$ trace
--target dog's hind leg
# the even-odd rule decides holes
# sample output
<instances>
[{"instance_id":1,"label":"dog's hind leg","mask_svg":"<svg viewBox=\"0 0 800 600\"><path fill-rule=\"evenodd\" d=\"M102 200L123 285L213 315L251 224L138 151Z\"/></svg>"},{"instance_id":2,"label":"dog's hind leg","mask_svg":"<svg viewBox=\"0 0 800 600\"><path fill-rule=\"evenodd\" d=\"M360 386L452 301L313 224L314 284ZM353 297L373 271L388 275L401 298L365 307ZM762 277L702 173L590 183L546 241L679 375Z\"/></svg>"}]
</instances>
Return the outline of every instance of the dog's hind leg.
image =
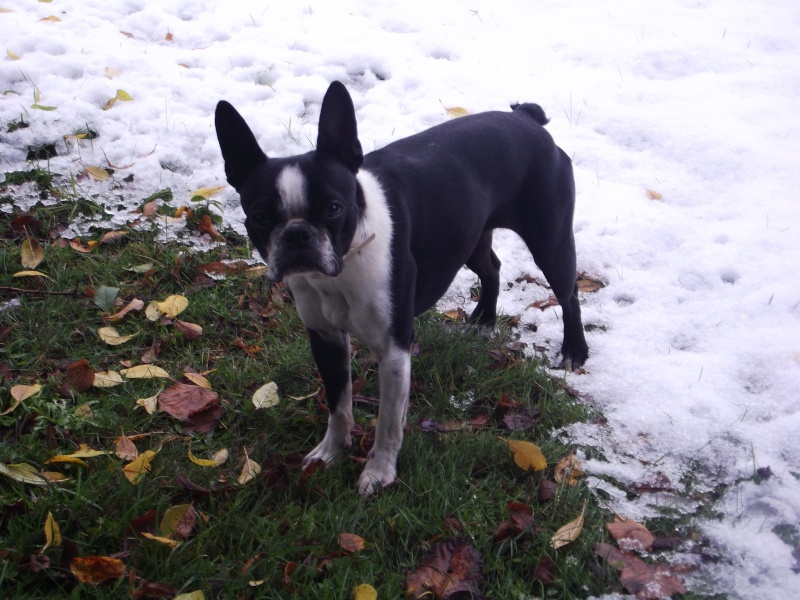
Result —
<instances>
[{"instance_id":1,"label":"dog's hind leg","mask_svg":"<svg viewBox=\"0 0 800 600\"><path fill-rule=\"evenodd\" d=\"M500 282L499 275L501 263L492 249L492 230L486 230L480 237L477 245L465 265L479 277L481 285L481 295L476 307L468 319L468 327L476 326L480 329L493 329L496 319L496 308Z\"/></svg>"},{"instance_id":2,"label":"dog's hind leg","mask_svg":"<svg viewBox=\"0 0 800 600\"><path fill-rule=\"evenodd\" d=\"M346 331L328 332L324 333L309 329L308 332L312 353L325 386L328 405L330 410L326 433L321 443L314 448L304 459L304 466L319 459L329 464L335 461L343 450L351 446L351 429L354 423L352 411L352 394L350 340Z\"/></svg>"}]
</instances>

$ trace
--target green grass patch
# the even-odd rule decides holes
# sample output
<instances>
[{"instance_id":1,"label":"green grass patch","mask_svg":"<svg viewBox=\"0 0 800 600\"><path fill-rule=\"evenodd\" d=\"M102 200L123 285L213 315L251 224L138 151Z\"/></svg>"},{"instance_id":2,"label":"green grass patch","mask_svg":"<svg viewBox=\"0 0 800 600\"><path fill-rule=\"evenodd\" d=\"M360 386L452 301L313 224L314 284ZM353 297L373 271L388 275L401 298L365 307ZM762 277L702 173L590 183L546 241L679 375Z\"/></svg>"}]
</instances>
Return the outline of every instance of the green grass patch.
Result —
<instances>
[{"instance_id":1,"label":"green grass patch","mask_svg":"<svg viewBox=\"0 0 800 600\"><path fill-rule=\"evenodd\" d=\"M13 215L3 216L0 225L0 375L3 379L0 412L11 407L11 386L40 384L43 389L0 418L0 464L30 464L37 472L58 471L70 479L38 487L0 476L0 587L5 598L123 598L203 590L208 598L350 598L354 586L369 582L383 598L403 598L407 576L437 541L456 536L475 548L483 560L483 593L490 598L576 598L621 590L616 573L593 553L594 543L609 540L603 526L610 518L580 479L577 485L553 484L555 463L572 451L552 435L553 430L594 416L516 348L508 330L491 338L456 331L433 313L418 320L408 429L398 465L399 483L371 498L360 498L354 489L377 412L377 367L364 349L356 346L352 369L361 400L354 405L357 425L353 451L329 469L303 474L299 461L323 436L327 414L318 395L320 384L301 323L282 287L238 273L212 280L204 267L222 259L246 255L246 242L225 231L228 243L208 253L189 254L181 245L158 243L155 232L127 231L124 239L81 254L63 243L52 243L47 233L74 213L80 203L67 203L60 208L37 209L44 260L37 268L48 277L20 278L20 246L27 230L12 225ZM186 433L178 420L161 411L149 414L135 403L183 379L186 370L205 374L225 409L216 427L206 434ZM108 324L92 295L102 287L119 288L117 309L134 299L163 301L170 294L184 294L190 304L177 318L203 327L202 335L191 340L169 319L150 320L138 310L112 326L133 339L117 347L105 344L96 332ZM173 378L130 380L115 387L74 391L65 386L69 366L84 358L95 371L118 370L150 360ZM77 582L70 568L73 557L102 556L121 560L127 575L96 585ZM191 504L196 518L177 548L145 538L141 531L163 534L159 525L169 508ZM132 439L139 453L155 450L151 471L134 485L122 474L126 462L114 452L122 434ZM543 472L522 472L502 438L532 441L540 446L549 464ZM557 551L549 545L554 532L579 515L585 504L585 526L576 540ZM533 520L522 530L498 536L502 523L510 518L509 503L521 503L533 509ZM250 400L254 391L272 380L280 390L280 405L258 411ZM48 460L76 451L82 443L108 454L83 459L89 466ZM364 550L350 553L339 548L338 535L353 533L366 540ZM197 466L187 456L189 452L206 459L227 448L230 458L218 467ZM237 481L247 458L261 465L261 473L245 485ZM63 541L45 548L48 513L57 524ZM146 200L165 198L162 191Z\"/></svg>"}]
</instances>

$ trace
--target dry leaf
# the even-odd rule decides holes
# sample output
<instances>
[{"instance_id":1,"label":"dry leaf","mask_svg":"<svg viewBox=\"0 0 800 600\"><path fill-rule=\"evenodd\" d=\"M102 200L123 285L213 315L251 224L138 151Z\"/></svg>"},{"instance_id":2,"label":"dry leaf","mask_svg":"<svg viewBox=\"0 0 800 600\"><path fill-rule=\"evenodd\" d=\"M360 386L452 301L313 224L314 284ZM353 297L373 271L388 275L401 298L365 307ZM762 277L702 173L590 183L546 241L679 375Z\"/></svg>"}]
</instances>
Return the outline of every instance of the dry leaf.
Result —
<instances>
[{"instance_id":1,"label":"dry leaf","mask_svg":"<svg viewBox=\"0 0 800 600\"><path fill-rule=\"evenodd\" d=\"M168 538L167 537L157 536L143 530L140 534L144 537L160 543L169 546L174 549L182 543L179 541Z\"/></svg>"},{"instance_id":2,"label":"dry leaf","mask_svg":"<svg viewBox=\"0 0 800 600\"><path fill-rule=\"evenodd\" d=\"M166 536L173 539L186 539L191 533L194 527L196 519L196 512L192 504L184 504L171 507L166 511L160 525L161 533Z\"/></svg>"},{"instance_id":3,"label":"dry leaf","mask_svg":"<svg viewBox=\"0 0 800 600\"><path fill-rule=\"evenodd\" d=\"M39 19L39 22L61 22L61 20L58 16L51 15L50 16Z\"/></svg>"},{"instance_id":4,"label":"dry leaf","mask_svg":"<svg viewBox=\"0 0 800 600\"><path fill-rule=\"evenodd\" d=\"M345 551L349 553L356 553L362 551L366 546L366 541L358 535L350 533L340 533L337 539L340 547Z\"/></svg>"},{"instance_id":5,"label":"dry leaf","mask_svg":"<svg viewBox=\"0 0 800 600\"><path fill-rule=\"evenodd\" d=\"M149 321L157 321L161 317L162 313L159 308L159 302L154 300L150 302L145 310L145 314Z\"/></svg>"},{"instance_id":6,"label":"dry leaf","mask_svg":"<svg viewBox=\"0 0 800 600\"><path fill-rule=\"evenodd\" d=\"M202 459L195 457L191 452L190 447L188 451L188 456L191 461L198 466L209 467L218 466L226 461L228 457L228 452L225 448L217 452L212 459Z\"/></svg>"},{"instance_id":7,"label":"dry leaf","mask_svg":"<svg viewBox=\"0 0 800 600\"><path fill-rule=\"evenodd\" d=\"M141 299L135 298L124 307L124 308L115 314L102 316L101 318L112 322L116 322L120 320L125 316L132 311L136 310L140 310L144 307L144 303Z\"/></svg>"},{"instance_id":8,"label":"dry leaf","mask_svg":"<svg viewBox=\"0 0 800 600\"><path fill-rule=\"evenodd\" d=\"M22 57L16 53L9 49L7 49L7 56L10 60L15 61L20 59Z\"/></svg>"},{"instance_id":9,"label":"dry leaf","mask_svg":"<svg viewBox=\"0 0 800 600\"><path fill-rule=\"evenodd\" d=\"M175 318L174 323L177 330L181 332L187 340L191 340L195 339L203 334L203 328L199 325L187 322Z\"/></svg>"},{"instance_id":10,"label":"dry leaf","mask_svg":"<svg viewBox=\"0 0 800 600\"><path fill-rule=\"evenodd\" d=\"M154 365L142 364L126 369L121 370L119 373L127 379L138 379L161 378L170 378L170 375L163 369Z\"/></svg>"},{"instance_id":11,"label":"dry leaf","mask_svg":"<svg viewBox=\"0 0 800 600\"><path fill-rule=\"evenodd\" d=\"M119 373L112 371L105 372L98 372L94 374L94 387L103 388L113 387L123 383L123 380Z\"/></svg>"},{"instance_id":12,"label":"dry leaf","mask_svg":"<svg viewBox=\"0 0 800 600\"><path fill-rule=\"evenodd\" d=\"M481 557L473 547L458 539L450 539L436 543L424 557L416 571L408 573L406 581L406 594L408 598L443 600L453 597L484 597L479 593L483 578Z\"/></svg>"},{"instance_id":13,"label":"dry leaf","mask_svg":"<svg viewBox=\"0 0 800 600\"><path fill-rule=\"evenodd\" d=\"M227 186L218 186L216 187L203 187L196 190L190 194L190 198L194 200L195 198L200 197L204 199L207 199L216 194Z\"/></svg>"},{"instance_id":14,"label":"dry leaf","mask_svg":"<svg viewBox=\"0 0 800 600\"><path fill-rule=\"evenodd\" d=\"M151 415L155 413L158 407L158 393L157 395L146 398L136 400L136 405L144 408L147 413Z\"/></svg>"},{"instance_id":15,"label":"dry leaf","mask_svg":"<svg viewBox=\"0 0 800 600\"><path fill-rule=\"evenodd\" d=\"M253 403L257 409L268 408L275 406L279 404L278 388L277 384L273 382L269 382L258 389L254 394L252 398Z\"/></svg>"},{"instance_id":16,"label":"dry leaf","mask_svg":"<svg viewBox=\"0 0 800 600\"><path fill-rule=\"evenodd\" d=\"M103 235L100 240L100 243L110 244L118 241L126 236L126 232L119 230L115 230L113 231L109 231L104 234Z\"/></svg>"},{"instance_id":17,"label":"dry leaf","mask_svg":"<svg viewBox=\"0 0 800 600\"><path fill-rule=\"evenodd\" d=\"M353 588L353 600L377 600L378 595L376 589L369 584L361 584Z\"/></svg>"},{"instance_id":18,"label":"dry leaf","mask_svg":"<svg viewBox=\"0 0 800 600\"><path fill-rule=\"evenodd\" d=\"M138 456L138 450L132 440L128 436L122 435L116 439L116 447L115 452L118 457L126 461L130 461L134 459Z\"/></svg>"},{"instance_id":19,"label":"dry leaf","mask_svg":"<svg viewBox=\"0 0 800 600\"><path fill-rule=\"evenodd\" d=\"M98 556L75 557L70 564L70 570L73 574L81 583L97 585L109 579L123 577L126 573L124 563L120 560L115 558Z\"/></svg>"},{"instance_id":20,"label":"dry leaf","mask_svg":"<svg viewBox=\"0 0 800 600\"><path fill-rule=\"evenodd\" d=\"M110 179L111 175L105 168L97 166L86 166L85 169L91 178L97 181L106 181Z\"/></svg>"},{"instance_id":21,"label":"dry leaf","mask_svg":"<svg viewBox=\"0 0 800 600\"><path fill-rule=\"evenodd\" d=\"M42 389L40 384L35 384L33 385L17 385L12 387L10 391L13 401L11 406L0 414L0 416L9 414L25 400L39 393Z\"/></svg>"},{"instance_id":22,"label":"dry leaf","mask_svg":"<svg viewBox=\"0 0 800 600\"><path fill-rule=\"evenodd\" d=\"M106 451L93 449L86 444L79 444L79 449L69 455L74 456L82 458L90 458L104 455L108 454Z\"/></svg>"},{"instance_id":23,"label":"dry leaf","mask_svg":"<svg viewBox=\"0 0 800 600\"><path fill-rule=\"evenodd\" d=\"M14 464L7 464L0 463L0 474L4 475L10 478L20 482L36 485L45 485L49 482L32 466L24 463Z\"/></svg>"},{"instance_id":24,"label":"dry leaf","mask_svg":"<svg viewBox=\"0 0 800 600\"><path fill-rule=\"evenodd\" d=\"M450 108L445 108L447 115L451 117L461 117L470 114L469 111L462 107L454 107Z\"/></svg>"},{"instance_id":25,"label":"dry leaf","mask_svg":"<svg viewBox=\"0 0 800 600\"><path fill-rule=\"evenodd\" d=\"M574 486L578 483L578 478L585 473L581 468L580 462L571 451L569 455L559 460L554 469L554 478L557 483L565 482L570 486Z\"/></svg>"},{"instance_id":26,"label":"dry leaf","mask_svg":"<svg viewBox=\"0 0 800 600\"><path fill-rule=\"evenodd\" d=\"M583 528L586 503L585 500L583 506L581 513L578 518L563 526L553 535L550 541L550 546L555 549L561 548L578 538Z\"/></svg>"},{"instance_id":27,"label":"dry leaf","mask_svg":"<svg viewBox=\"0 0 800 600\"><path fill-rule=\"evenodd\" d=\"M150 450L146 450L129 463L123 467L122 471L125 476L131 483L135 485L139 483L143 475L151 471L151 462L157 452Z\"/></svg>"},{"instance_id":28,"label":"dry leaf","mask_svg":"<svg viewBox=\"0 0 800 600\"><path fill-rule=\"evenodd\" d=\"M204 592L200 590L195 591L176 595L172 600L205 600Z\"/></svg>"},{"instance_id":29,"label":"dry leaf","mask_svg":"<svg viewBox=\"0 0 800 600\"><path fill-rule=\"evenodd\" d=\"M530 442L517 440L506 440L509 448L513 452L515 463L524 470L532 470L536 471L545 469L547 465L546 459L538 446Z\"/></svg>"},{"instance_id":30,"label":"dry leaf","mask_svg":"<svg viewBox=\"0 0 800 600\"><path fill-rule=\"evenodd\" d=\"M98 330L99 337L106 343L113 346L115 346L123 344L137 336L139 332L128 335L122 335L113 327L104 327Z\"/></svg>"},{"instance_id":31,"label":"dry leaf","mask_svg":"<svg viewBox=\"0 0 800 600\"><path fill-rule=\"evenodd\" d=\"M44 257L43 250L36 238L26 237L21 246L21 263L24 268L29 269L35 269L42 261Z\"/></svg>"},{"instance_id":32,"label":"dry leaf","mask_svg":"<svg viewBox=\"0 0 800 600\"><path fill-rule=\"evenodd\" d=\"M181 295L171 295L162 302L158 302L157 305L158 310L170 319L174 318L186 309L189 303L188 299Z\"/></svg>"},{"instance_id":33,"label":"dry leaf","mask_svg":"<svg viewBox=\"0 0 800 600\"><path fill-rule=\"evenodd\" d=\"M217 404L219 398L217 393L198 386L176 383L159 395L159 406L161 410L180 420L185 421L192 415L207 409L212 405Z\"/></svg>"},{"instance_id":34,"label":"dry leaf","mask_svg":"<svg viewBox=\"0 0 800 600\"><path fill-rule=\"evenodd\" d=\"M83 253L88 253L92 252L97 245L96 243L89 245L84 245L79 238L73 238L69 243L70 247L74 250Z\"/></svg>"},{"instance_id":35,"label":"dry leaf","mask_svg":"<svg viewBox=\"0 0 800 600\"><path fill-rule=\"evenodd\" d=\"M69 455L56 455L45 461L44 464L63 463L79 464L77 465L88 467L88 463L77 457Z\"/></svg>"},{"instance_id":36,"label":"dry leaf","mask_svg":"<svg viewBox=\"0 0 800 600\"><path fill-rule=\"evenodd\" d=\"M662 201L664 196L660 193L656 191L651 189L647 189L646 192L647 197L651 200L658 201Z\"/></svg>"},{"instance_id":37,"label":"dry leaf","mask_svg":"<svg viewBox=\"0 0 800 600\"><path fill-rule=\"evenodd\" d=\"M606 524L606 528L622 550L627 551L643 552L651 549L653 543L655 538L644 525L632 520L625 519L623 520Z\"/></svg>"},{"instance_id":38,"label":"dry leaf","mask_svg":"<svg viewBox=\"0 0 800 600\"><path fill-rule=\"evenodd\" d=\"M67 370L66 381L70 388L78 392L84 392L90 389L94 384L95 372L86 359L82 359L71 364Z\"/></svg>"},{"instance_id":39,"label":"dry leaf","mask_svg":"<svg viewBox=\"0 0 800 600\"><path fill-rule=\"evenodd\" d=\"M197 373L184 373L183 376L194 384L203 388L208 389L213 389L208 379L202 375Z\"/></svg>"},{"instance_id":40,"label":"dry leaf","mask_svg":"<svg viewBox=\"0 0 800 600\"><path fill-rule=\"evenodd\" d=\"M40 271L32 270L23 270L25 271L20 271L11 275L14 277L44 277L48 279L52 279L44 273Z\"/></svg>"},{"instance_id":41,"label":"dry leaf","mask_svg":"<svg viewBox=\"0 0 800 600\"><path fill-rule=\"evenodd\" d=\"M237 479L238 483L244 485L256 477L261 471L260 465L248 457Z\"/></svg>"},{"instance_id":42,"label":"dry leaf","mask_svg":"<svg viewBox=\"0 0 800 600\"><path fill-rule=\"evenodd\" d=\"M62 473L49 471L44 471L39 474L46 480L51 483L61 483L69 480L70 478Z\"/></svg>"},{"instance_id":43,"label":"dry leaf","mask_svg":"<svg viewBox=\"0 0 800 600\"><path fill-rule=\"evenodd\" d=\"M62 538L59 525L55 520L49 510L44 525L44 529L46 544L42 551L49 547L59 547L62 543Z\"/></svg>"}]
</instances>

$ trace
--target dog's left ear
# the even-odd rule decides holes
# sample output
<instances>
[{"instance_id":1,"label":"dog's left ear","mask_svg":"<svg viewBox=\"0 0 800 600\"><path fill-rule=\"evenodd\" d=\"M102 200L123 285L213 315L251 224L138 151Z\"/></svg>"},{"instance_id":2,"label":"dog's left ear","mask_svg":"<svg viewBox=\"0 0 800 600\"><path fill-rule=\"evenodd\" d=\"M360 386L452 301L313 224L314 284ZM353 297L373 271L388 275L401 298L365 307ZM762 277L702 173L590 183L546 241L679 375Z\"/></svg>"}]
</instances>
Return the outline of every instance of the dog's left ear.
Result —
<instances>
[{"instance_id":1,"label":"dog's left ear","mask_svg":"<svg viewBox=\"0 0 800 600\"><path fill-rule=\"evenodd\" d=\"M242 117L231 104L225 101L219 101L215 113L215 125L218 139L225 164L225 170L228 182L238 191L252 170L261 163L267 161L267 157L259 146L253 133Z\"/></svg>"},{"instance_id":2,"label":"dog's left ear","mask_svg":"<svg viewBox=\"0 0 800 600\"><path fill-rule=\"evenodd\" d=\"M323 99L319 123L319 130L317 144L317 152L341 162L353 172L357 172L363 162L363 153L361 145L358 139L354 106L351 97L343 84L335 80L330 86Z\"/></svg>"}]
</instances>

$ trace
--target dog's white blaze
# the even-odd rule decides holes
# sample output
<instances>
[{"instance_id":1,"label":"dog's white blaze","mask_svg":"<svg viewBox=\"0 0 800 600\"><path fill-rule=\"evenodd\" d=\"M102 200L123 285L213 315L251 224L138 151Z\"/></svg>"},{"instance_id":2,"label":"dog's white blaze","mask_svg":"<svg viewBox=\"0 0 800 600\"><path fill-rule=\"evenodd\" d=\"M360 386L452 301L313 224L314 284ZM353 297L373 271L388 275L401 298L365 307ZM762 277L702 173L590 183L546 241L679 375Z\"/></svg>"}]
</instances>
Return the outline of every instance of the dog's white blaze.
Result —
<instances>
[{"instance_id":1,"label":"dog's white blaze","mask_svg":"<svg viewBox=\"0 0 800 600\"><path fill-rule=\"evenodd\" d=\"M289 218L301 218L306 216L308 208L307 193L307 185L305 176L297 165L289 165L284 168L277 177L276 183L281 201L281 208L285 216Z\"/></svg>"}]
</instances>

